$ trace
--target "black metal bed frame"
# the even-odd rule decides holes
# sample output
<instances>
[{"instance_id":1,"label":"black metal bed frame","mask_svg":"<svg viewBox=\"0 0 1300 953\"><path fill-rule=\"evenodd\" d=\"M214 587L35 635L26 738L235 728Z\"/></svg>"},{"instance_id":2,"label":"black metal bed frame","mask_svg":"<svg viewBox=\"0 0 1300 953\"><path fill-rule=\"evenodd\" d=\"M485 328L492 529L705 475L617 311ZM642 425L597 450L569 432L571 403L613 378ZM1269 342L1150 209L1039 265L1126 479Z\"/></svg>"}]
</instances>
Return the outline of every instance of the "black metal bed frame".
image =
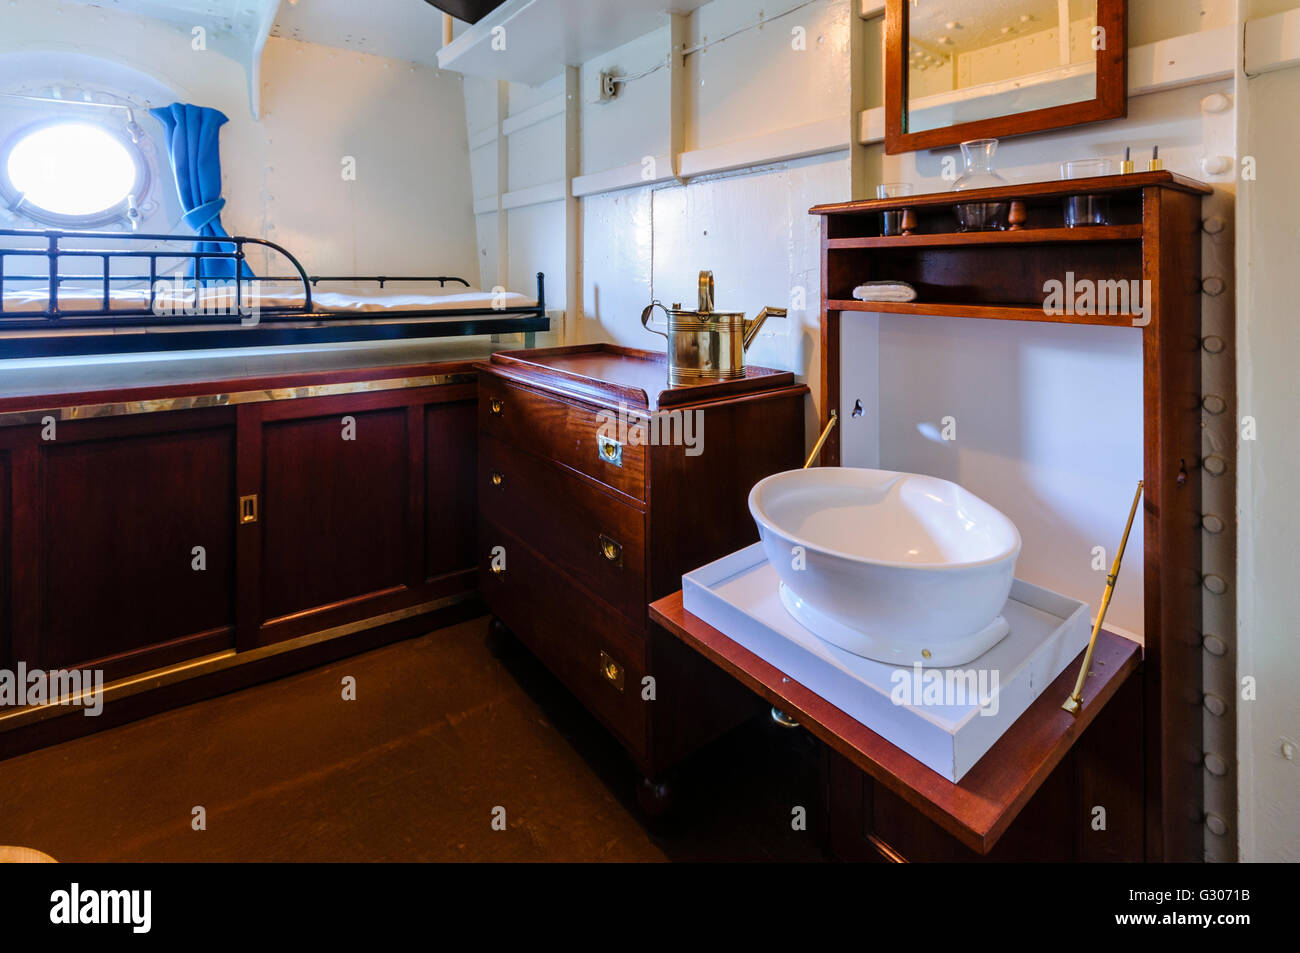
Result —
<instances>
[{"instance_id":1,"label":"black metal bed frame","mask_svg":"<svg viewBox=\"0 0 1300 953\"><path fill-rule=\"evenodd\" d=\"M490 308L397 309L380 313L322 309L313 301L313 290L319 282L377 282L381 289L389 282L456 282L469 288L467 280L452 276L310 276L290 251L266 239L237 236L220 237L53 230L0 229L0 358L59 356L388 340L522 332L530 345L536 332L550 329L545 313L544 273L538 272L535 306ZM193 290L198 303L200 290L216 287L231 291L233 314L160 314L158 282L173 282L181 291ZM233 261L235 275L245 274L246 246L261 246L286 258L295 273L290 276L194 277L174 273L191 265L196 276L202 276L204 260ZM303 293L302 304L249 307L256 282L297 282ZM44 310L5 311L5 283L46 284ZM75 282L99 283L100 308L63 309L58 306L62 285ZM112 307L112 282L140 282L148 277L149 303L140 307ZM231 248L223 251L174 251L120 246L129 242L165 242L191 244L197 242ZM4 261L8 258L45 259L47 274L7 274ZM63 274L64 259L98 259L100 274ZM147 261L148 274L112 274L112 262L120 260ZM104 243L104 247L66 247L66 241ZM40 244L12 247L14 238ZM170 271L160 267L160 262L175 262Z\"/></svg>"}]
</instances>

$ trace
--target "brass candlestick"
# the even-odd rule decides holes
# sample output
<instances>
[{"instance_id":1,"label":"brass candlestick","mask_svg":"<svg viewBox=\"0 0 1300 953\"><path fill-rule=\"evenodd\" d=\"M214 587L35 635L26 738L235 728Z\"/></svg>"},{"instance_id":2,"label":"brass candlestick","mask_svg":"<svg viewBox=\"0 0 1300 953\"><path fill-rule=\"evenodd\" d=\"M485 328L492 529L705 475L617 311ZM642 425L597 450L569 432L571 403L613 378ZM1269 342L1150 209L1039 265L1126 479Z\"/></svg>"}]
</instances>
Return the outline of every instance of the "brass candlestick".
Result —
<instances>
[{"instance_id":1,"label":"brass candlestick","mask_svg":"<svg viewBox=\"0 0 1300 953\"><path fill-rule=\"evenodd\" d=\"M1078 677L1072 693L1062 706L1064 710L1076 716L1082 709L1082 692L1092 661L1099 633L1111 600L1130 532L1143 491L1144 482L1139 480L1120 544L1107 579L1105 591Z\"/></svg>"}]
</instances>

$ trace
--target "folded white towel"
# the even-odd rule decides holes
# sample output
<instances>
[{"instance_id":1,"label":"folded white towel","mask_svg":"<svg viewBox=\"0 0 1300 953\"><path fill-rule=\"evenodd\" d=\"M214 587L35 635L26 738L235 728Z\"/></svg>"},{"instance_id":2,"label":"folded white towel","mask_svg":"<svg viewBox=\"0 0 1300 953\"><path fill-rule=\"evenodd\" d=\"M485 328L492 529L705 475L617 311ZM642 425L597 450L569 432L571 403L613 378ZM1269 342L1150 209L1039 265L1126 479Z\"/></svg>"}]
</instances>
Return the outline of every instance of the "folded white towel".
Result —
<instances>
[{"instance_id":1,"label":"folded white towel","mask_svg":"<svg viewBox=\"0 0 1300 953\"><path fill-rule=\"evenodd\" d=\"M854 288L852 293L854 298L866 302L876 301L887 302L909 302L915 300L917 296L916 290L905 281L868 281Z\"/></svg>"}]
</instances>

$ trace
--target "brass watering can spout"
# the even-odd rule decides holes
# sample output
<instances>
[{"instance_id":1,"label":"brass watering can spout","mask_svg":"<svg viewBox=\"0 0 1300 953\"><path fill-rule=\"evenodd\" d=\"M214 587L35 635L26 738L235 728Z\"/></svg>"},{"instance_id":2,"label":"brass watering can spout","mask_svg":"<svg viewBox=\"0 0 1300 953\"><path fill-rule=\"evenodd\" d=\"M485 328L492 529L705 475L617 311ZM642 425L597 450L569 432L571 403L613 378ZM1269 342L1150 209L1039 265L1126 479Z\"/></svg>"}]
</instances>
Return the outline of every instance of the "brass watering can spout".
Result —
<instances>
[{"instance_id":1,"label":"brass watering can spout","mask_svg":"<svg viewBox=\"0 0 1300 953\"><path fill-rule=\"evenodd\" d=\"M745 321L742 345L746 351L769 316L785 317L787 313L786 308L766 307L753 319Z\"/></svg>"}]
</instances>

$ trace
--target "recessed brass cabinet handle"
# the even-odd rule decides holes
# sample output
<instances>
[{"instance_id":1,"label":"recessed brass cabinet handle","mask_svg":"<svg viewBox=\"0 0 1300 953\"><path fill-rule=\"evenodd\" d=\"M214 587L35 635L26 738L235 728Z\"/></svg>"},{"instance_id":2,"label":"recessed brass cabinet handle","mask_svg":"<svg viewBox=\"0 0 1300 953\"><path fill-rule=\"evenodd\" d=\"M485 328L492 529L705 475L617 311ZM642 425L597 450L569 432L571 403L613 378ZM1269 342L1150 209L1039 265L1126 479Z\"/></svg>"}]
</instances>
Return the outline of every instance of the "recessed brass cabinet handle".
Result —
<instances>
[{"instance_id":1,"label":"recessed brass cabinet handle","mask_svg":"<svg viewBox=\"0 0 1300 953\"><path fill-rule=\"evenodd\" d=\"M499 471L492 471L490 475L490 481L493 486L498 487L502 486L504 478L503 474Z\"/></svg>"},{"instance_id":2,"label":"recessed brass cabinet handle","mask_svg":"<svg viewBox=\"0 0 1300 953\"><path fill-rule=\"evenodd\" d=\"M624 668L602 649L600 656L601 673L605 680L611 684L620 693L624 692Z\"/></svg>"},{"instance_id":3,"label":"recessed brass cabinet handle","mask_svg":"<svg viewBox=\"0 0 1300 953\"><path fill-rule=\"evenodd\" d=\"M598 538L601 553L606 560L621 566L623 549L622 545L604 534L599 534Z\"/></svg>"},{"instance_id":4,"label":"recessed brass cabinet handle","mask_svg":"<svg viewBox=\"0 0 1300 953\"><path fill-rule=\"evenodd\" d=\"M623 444L618 441L603 434L598 434L597 441L598 457L605 462L619 467L623 466Z\"/></svg>"},{"instance_id":5,"label":"recessed brass cabinet handle","mask_svg":"<svg viewBox=\"0 0 1300 953\"><path fill-rule=\"evenodd\" d=\"M504 406L504 400L497 398L492 398L489 402L489 409L491 414L500 416L502 414Z\"/></svg>"}]
</instances>

